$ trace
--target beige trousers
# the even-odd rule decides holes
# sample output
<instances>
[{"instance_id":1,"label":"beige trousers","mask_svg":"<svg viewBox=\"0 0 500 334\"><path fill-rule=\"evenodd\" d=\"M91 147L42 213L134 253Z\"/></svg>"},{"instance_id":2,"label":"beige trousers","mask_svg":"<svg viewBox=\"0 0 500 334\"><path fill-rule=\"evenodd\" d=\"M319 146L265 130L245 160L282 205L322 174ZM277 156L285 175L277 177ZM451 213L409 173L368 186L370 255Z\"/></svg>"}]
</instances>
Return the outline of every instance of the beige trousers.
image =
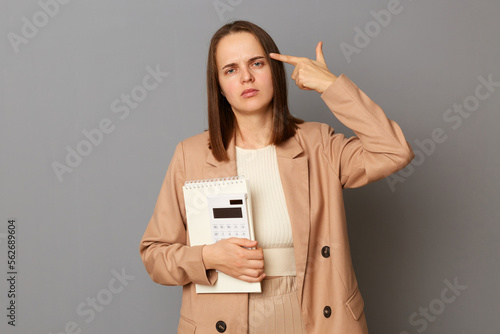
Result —
<instances>
[{"instance_id":1,"label":"beige trousers","mask_svg":"<svg viewBox=\"0 0 500 334\"><path fill-rule=\"evenodd\" d=\"M301 316L297 293L296 276L282 276L275 278L265 279L261 281L262 293L249 293L249 334L306 334Z\"/></svg>"}]
</instances>

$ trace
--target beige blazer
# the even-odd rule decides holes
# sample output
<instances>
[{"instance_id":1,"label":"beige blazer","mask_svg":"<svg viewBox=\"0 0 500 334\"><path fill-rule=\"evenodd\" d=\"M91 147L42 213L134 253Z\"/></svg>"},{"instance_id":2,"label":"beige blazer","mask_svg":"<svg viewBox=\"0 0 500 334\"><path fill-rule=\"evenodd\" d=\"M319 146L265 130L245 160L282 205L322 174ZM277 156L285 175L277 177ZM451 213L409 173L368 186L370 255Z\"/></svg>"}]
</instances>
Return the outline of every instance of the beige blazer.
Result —
<instances>
[{"instance_id":1,"label":"beige blazer","mask_svg":"<svg viewBox=\"0 0 500 334\"><path fill-rule=\"evenodd\" d=\"M358 286L352 264L345 217L342 189L359 187L387 176L403 168L413 159L414 155L399 126L385 115L382 109L367 96L343 73L321 96L338 120L355 132L356 136L346 138L343 134L337 133L327 124L308 122L301 124L295 136L276 147L278 164L292 227L299 299L303 319L308 334L342 333L357 334L368 334L364 311L364 302ZM213 270L206 270L202 260L202 246L190 247L189 243L182 187L185 181L237 175L234 138L228 147L230 162L218 162L208 147L208 131L180 142L177 146L162 185L154 211L140 244L140 255L152 280L162 285L183 285L183 292L178 333L247 333L248 316L248 294L196 294L194 284L214 284L218 274Z\"/></svg>"}]
</instances>

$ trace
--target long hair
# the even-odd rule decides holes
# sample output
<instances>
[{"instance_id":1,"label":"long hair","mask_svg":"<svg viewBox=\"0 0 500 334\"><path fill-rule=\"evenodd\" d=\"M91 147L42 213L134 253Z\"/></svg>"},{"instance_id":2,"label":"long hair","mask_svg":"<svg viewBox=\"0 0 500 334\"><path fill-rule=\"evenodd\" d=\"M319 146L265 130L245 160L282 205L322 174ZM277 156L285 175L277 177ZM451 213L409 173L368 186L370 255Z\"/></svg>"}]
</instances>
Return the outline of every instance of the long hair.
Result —
<instances>
[{"instance_id":1,"label":"long hair","mask_svg":"<svg viewBox=\"0 0 500 334\"><path fill-rule=\"evenodd\" d=\"M210 143L210 147L215 158L219 161L227 161L229 158L226 150L231 139L234 134L236 119L229 103L221 92L216 61L217 46L221 39L230 34L242 32L247 32L253 34L263 48L267 62L270 63L274 95L272 100L273 108L273 128L271 142L277 145L295 135L297 125L305 122L291 115L288 106L286 77L283 62L269 58L269 53L280 53L275 43L268 33L258 26L250 22L240 20L223 25L212 37L209 48L207 67L207 85L208 119Z\"/></svg>"}]
</instances>

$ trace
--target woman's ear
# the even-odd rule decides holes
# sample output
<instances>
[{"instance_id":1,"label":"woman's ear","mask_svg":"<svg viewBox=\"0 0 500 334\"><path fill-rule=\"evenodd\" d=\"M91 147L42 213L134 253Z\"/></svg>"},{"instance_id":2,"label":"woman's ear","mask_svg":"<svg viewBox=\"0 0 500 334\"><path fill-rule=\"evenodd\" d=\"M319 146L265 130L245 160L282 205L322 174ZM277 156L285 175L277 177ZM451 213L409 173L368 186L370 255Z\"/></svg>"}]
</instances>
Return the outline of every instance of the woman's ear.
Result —
<instances>
[{"instance_id":1,"label":"woman's ear","mask_svg":"<svg viewBox=\"0 0 500 334\"><path fill-rule=\"evenodd\" d=\"M223 96L225 96L224 92L222 90L220 91Z\"/></svg>"}]
</instances>

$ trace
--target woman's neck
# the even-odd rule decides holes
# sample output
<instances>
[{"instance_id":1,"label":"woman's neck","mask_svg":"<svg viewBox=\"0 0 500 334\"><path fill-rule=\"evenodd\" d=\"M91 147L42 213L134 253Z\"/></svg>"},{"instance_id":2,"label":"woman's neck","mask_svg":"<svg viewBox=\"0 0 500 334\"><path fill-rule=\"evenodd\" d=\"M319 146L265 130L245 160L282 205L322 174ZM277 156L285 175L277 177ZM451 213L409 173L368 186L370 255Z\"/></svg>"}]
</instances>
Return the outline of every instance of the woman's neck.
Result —
<instances>
[{"instance_id":1,"label":"woman's neck","mask_svg":"<svg viewBox=\"0 0 500 334\"><path fill-rule=\"evenodd\" d=\"M268 114L264 115L250 115L243 117L236 117L237 122L235 143L238 147L246 149L256 149L265 147L272 143L271 142L273 121L272 114Z\"/></svg>"}]
</instances>

